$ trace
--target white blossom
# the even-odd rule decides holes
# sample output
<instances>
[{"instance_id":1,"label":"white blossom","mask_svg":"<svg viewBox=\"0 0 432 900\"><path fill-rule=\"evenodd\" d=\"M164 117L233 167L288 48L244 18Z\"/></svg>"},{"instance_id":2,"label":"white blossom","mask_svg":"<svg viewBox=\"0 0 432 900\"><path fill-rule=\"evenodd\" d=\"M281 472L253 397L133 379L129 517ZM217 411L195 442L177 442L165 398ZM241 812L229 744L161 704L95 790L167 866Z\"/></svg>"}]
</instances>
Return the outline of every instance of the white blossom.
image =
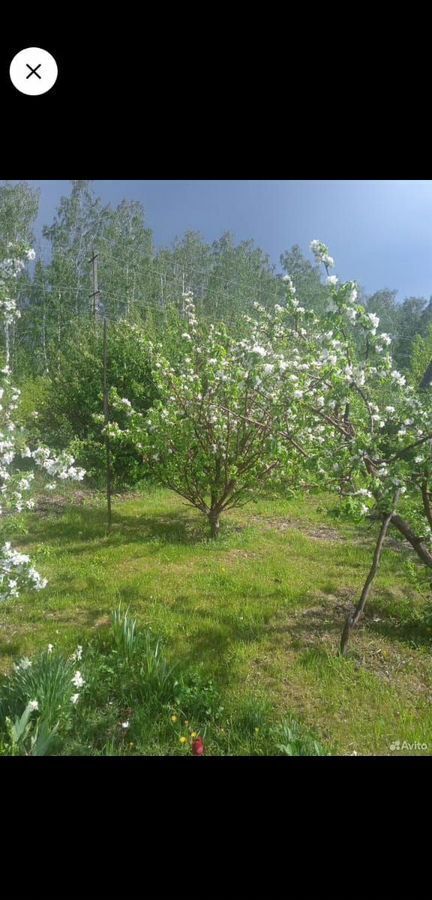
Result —
<instances>
[{"instance_id":1,"label":"white blossom","mask_svg":"<svg viewBox=\"0 0 432 900\"><path fill-rule=\"evenodd\" d=\"M380 319L377 315L373 313L368 313L368 318L372 324L375 330L378 327Z\"/></svg>"},{"instance_id":2,"label":"white blossom","mask_svg":"<svg viewBox=\"0 0 432 900\"><path fill-rule=\"evenodd\" d=\"M15 667L16 670L26 670L32 666L32 664L31 660L27 657L23 657Z\"/></svg>"},{"instance_id":3,"label":"white blossom","mask_svg":"<svg viewBox=\"0 0 432 900\"><path fill-rule=\"evenodd\" d=\"M85 681L82 676L80 672L81 671L76 671L72 679L71 680L74 685L78 688L82 687L85 683Z\"/></svg>"},{"instance_id":4,"label":"white blossom","mask_svg":"<svg viewBox=\"0 0 432 900\"><path fill-rule=\"evenodd\" d=\"M287 285L290 291L294 294L296 293L296 289L294 285L291 277L287 274L282 277L283 282L287 283Z\"/></svg>"},{"instance_id":5,"label":"white blossom","mask_svg":"<svg viewBox=\"0 0 432 900\"><path fill-rule=\"evenodd\" d=\"M391 376L394 382L398 384L400 386L404 386L406 383L406 379L398 370L394 370L391 372Z\"/></svg>"}]
</instances>

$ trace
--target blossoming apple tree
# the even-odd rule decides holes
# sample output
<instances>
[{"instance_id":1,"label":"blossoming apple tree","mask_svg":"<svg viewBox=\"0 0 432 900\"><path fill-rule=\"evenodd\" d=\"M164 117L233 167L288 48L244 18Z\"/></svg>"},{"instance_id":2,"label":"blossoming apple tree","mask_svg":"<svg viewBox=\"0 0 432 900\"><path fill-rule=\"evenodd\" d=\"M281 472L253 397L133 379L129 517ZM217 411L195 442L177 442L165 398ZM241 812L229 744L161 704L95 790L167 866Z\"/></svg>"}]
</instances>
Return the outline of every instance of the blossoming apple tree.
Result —
<instances>
[{"instance_id":1,"label":"blossoming apple tree","mask_svg":"<svg viewBox=\"0 0 432 900\"><path fill-rule=\"evenodd\" d=\"M272 331L264 318L261 323L245 316L245 337L240 339L230 335L224 326L212 326L205 332L200 330L191 293L186 293L184 299L185 329L181 336L179 360L175 364L164 358L160 347L151 347L152 365L159 398L148 413L141 414L129 409L129 427L122 431L113 423L109 424L110 437L118 440L133 435L137 447L141 449L145 466L160 482L178 493L207 517L212 538L218 536L221 516L226 510L246 503L256 492L257 488L279 471L287 476L297 461L289 452L289 447L298 442L289 425L284 427L284 413L281 403L281 388L289 363L285 355L274 352ZM111 405L126 405L127 399L111 395Z\"/></svg>"},{"instance_id":2,"label":"blossoming apple tree","mask_svg":"<svg viewBox=\"0 0 432 900\"><path fill-rule=\"evenodd\" d=\"M29 468L29 464L37 468L48 477L47 490L54 490L58 479L82 480L85 471L74 466L74 458L66 452L56 456L47 447L41 446L33 450L26 445L25 433L13 423L19 403L20 391L11 383L9 363L9 327L20 315L13 293L15 280L25 264L25 260L34 258L34 251L22 245L9 245L8 250L10 255L0 263L0 310L5 332L6 364L0 371L0 524L4 520L2 531L7 527L7 514L11 511L21 511L34 508L34 501L31 496L35 475ZM18 597L21 590L30 587L39 590L45 587L47 582L34 568L29 557L16 551L7 540L0 548L0 601Z\"/></svg>"},{"instance_id":3,"label":"blossoming apple tree","mask_svg":"<svg viewBox=\"0 0 432 900\"><path fill-rule=\"evenodd\" d=\"M294 340L299 349L299 362L295 366L296 398L303 415L308 421L307 471L320 485L337 490L354 517L370 516L380 522L372 565L358 603L347 619L341 641L341 652L345 651L350 633L361 617L379 566L384 540L390 525L395 526L427 566L432 567L432 521L430 483L432 468L431 400L427 393L419 394L394 367L389 349L391 337L378 331L379 319L358 302L358 291L355 282L339 283L337 276L327 274L334 262L324 244L315 240L310 246L316 258L324 264L332 294L326 317L322 321L304 311L296 298L294 288L288 283L286 307L276 312L279 317L278 333L282 348L286 340L291 346ZM298 414L287 395L286 404L291 419Z\"/></svg>"},{"instance_id":4,"label":"blossoming apple tree","mask_svg":"<svg viewBox=\"0 0 432 900\"><path fill-rule=\"evenodd\" d=\"M379 523L374 558L359 600L347 618L340 646L344 653L352 629L360 620L380 563L384 542L390 525L395 526L427 566L432 567L432 517L430 482L432 470L431 400L428 394L416 392L394 367L389 349L392 337L378 330L379 319L359 302L356 282L341 282L328 272L335 264L324 243L312 241L311 248L317 260L324 265L331 296L326 314L319 317L301 305L289 276L285 276L286 302L269 311L255 303L255 318L245 317L244 337L235 338L222 326L201 332L191 294L184 295L185 326L180 357L175 364L164 358L160 347L150 348L159 398L146 415L135 413L127 399L112 395L112 403L128 411L129 425L125 430L110 422L110 436L119 440L132 436L143 455L143 463L162 482L208 516L212 536L218 535L220 516L225 510L249 501L266 478L275 477L336 491L355 520L367 516Z\"/></svg>"}]
</instances>

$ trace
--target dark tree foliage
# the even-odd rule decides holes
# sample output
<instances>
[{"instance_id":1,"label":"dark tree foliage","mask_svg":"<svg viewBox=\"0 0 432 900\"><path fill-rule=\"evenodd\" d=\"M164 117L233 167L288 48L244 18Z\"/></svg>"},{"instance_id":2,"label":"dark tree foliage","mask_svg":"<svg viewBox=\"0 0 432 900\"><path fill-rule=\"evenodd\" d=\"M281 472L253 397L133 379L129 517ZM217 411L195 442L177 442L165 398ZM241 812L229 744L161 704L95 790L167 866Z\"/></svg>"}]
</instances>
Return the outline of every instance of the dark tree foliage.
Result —
<instances>
[{"instance_id":1,"label":"dark tree foliage","mask_svg":"<svg viewBox=\"0 0 432 900\"><path fill-rule=\"evenodd\" d=\"M103 432L103 336L101 322L96 327L84 331L76 326L65 341L56 367L39 386L38 416L34 419L29 409L26 425L32 437L59 449L72 447L79 464L86 468L89 477L98 483L104 477L105 451ZM137 326L122 322L109 326L107 382L120 398L127 398L139 412L145 412L152 404L156 396L156 390L151 377L149 362L143 348L143 334ZM126 442L114 450L113 457L114 488L118 488L134 484L138 478L142 478L142 467L135 448ZM127 419L127 406L123 412L113 407L110 411L110 420L116 422L123 428Z\"/></svg>"}]
</instances>

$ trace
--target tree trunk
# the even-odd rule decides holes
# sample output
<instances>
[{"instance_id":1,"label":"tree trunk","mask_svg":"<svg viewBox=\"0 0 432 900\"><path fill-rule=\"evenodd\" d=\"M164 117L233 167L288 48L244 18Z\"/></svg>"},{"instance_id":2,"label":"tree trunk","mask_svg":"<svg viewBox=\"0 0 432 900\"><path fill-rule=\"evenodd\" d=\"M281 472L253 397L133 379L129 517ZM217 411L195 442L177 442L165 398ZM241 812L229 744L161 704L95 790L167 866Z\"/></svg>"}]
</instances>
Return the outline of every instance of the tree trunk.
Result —
<instances>
[{"instance_id":1,"label":"tree trunk","mask_svg":"<svg viewBox=\"0 0 432 900\"><path fill-rule=\"evenodd\" d=\"M373 582L379 569L383 545L389 526L395 512L391 512L385 517L380 531L375 549L372 565L364 585L359 601L353 611L348 616L342 633L340 647L340 654L344 656L352 629L357 625L363 613L365 605L371 590Z\"/></svg>"},{"instance_id":2,"label":"tree trunk","mask_svg":"<svg viewBox=\"0 0 432 900\"><path fill-rule=\"evenodd\" d=\"M430 568L432 568L432 555L425 545L421 537L417 536L408 523L398 515L393 515L392 523L411 544L413 548L424 564Z\"/></svg>"},{"instance_id":3,"label":"tree trunk","mask_svg":"<svg viewBox=\"0 0 432 900\"><path fill-rule=\"evenodd\" d=\"M210 533L212 539L217 539L219 535L220 527L220 520L219 513L210 512L208 516L210 527Z\"/></svg>"},{"instance_id":4,"label":"tree trunk","mask_svg":"<svg viewBox=\"0 0 432 900\"><path fill-rule=\"evenodd\" d=\"M430 362L425 371L422 379L420 384L420 388L424 390L428 389L432 382L432 362Z\"/></svg>"},{"instance_id":5,"label":"tree trunk","mask_svg":"<svg viewBox=\"0 0 432 900\"><path fill-rule=\"evenodd\" d=\"M432 511L430 499L430 494L428 488L428 484L427 480L422 482L421 488L423 503L424 511L429 524L432 528Z\"/></svg>"}]
</instances>

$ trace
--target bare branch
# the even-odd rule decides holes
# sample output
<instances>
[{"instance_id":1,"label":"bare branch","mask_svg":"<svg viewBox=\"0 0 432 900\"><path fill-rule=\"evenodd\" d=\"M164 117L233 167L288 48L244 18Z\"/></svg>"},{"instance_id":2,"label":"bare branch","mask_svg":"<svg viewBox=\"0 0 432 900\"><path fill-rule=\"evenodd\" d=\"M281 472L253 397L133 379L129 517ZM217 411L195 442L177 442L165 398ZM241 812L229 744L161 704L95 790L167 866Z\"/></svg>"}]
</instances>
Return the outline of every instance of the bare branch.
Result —
<instances>
[{"instance_id":1,"label":"bare branch","mask_svg":"<svg viewBox=\"0 0 432 900\"><path fill-rule=\"evenodd\" d=\"M343 631L341 639L340 650L341 655L345 654L347 644L352 630L358 623L363 613L365 605L369 596L373 582L378 572L380 564L383 545L390 523L394 515L396 505L399 498L399 491L397 491L394 501L394 509L385 517L377 540L372 565L367 577L359 600L353 612L348 615Z\"/></svg>"},{"instance_id":2,"label":"bare branch","mask_svg":"<svg viewBox=\"0 0 432 900\"><path fill-rule=\"evenodd\" d=\"M432 555L425 546L423 538L417 536L409 524L398 515L393 515L392 523L410 543L423 563L432 569Z\"/></svg>"},{"instance_id":3,"label":"bare branch","mask_svg":"<svg viewBox=\"0 0 432 900\"><path fill-rule=\"evenodd\" d=\"M301 446L292 436L289 432L284 432L276 429L272 429L269 425L265 425L258 421L249 417L245 417L238 413L234 413L224 406L219 406L220 409L225 412L230 413L239 419L254 425L262 429L264 428L289 440L304 457L309 458L309 456Z\"/></svg>"}]
</instances>

